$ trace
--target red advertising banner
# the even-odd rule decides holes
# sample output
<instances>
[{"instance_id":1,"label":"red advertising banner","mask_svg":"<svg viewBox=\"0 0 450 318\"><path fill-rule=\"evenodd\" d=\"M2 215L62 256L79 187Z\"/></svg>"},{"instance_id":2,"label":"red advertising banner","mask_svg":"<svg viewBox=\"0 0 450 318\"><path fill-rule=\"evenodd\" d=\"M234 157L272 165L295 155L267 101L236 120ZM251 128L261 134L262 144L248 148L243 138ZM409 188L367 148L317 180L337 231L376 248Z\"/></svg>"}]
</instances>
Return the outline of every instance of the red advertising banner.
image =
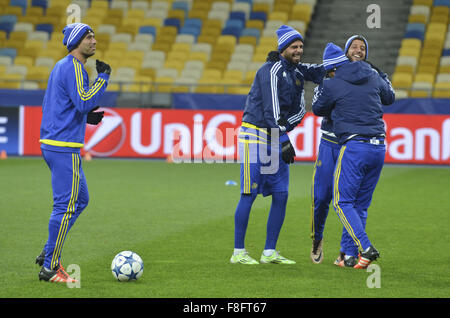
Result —
<instances>
[{"instance_id":1,"label":"red advertising banner","mask_svg":"<svg viewBox=\"0 0 450 318\"><path fill-rule=\"evenodd\" d=\"M85 145L81 153L88 152L93 156L104 157L165 158L172 155L184 161L233 161L237 159L237 137L242 116L242 111L172 110L128 108L103 108L105 116L101 124L95 126L87 125ZM440 115L386 114L384 118L387 130L387 150L385 163L440 164L450 164L450 115ZM321 118L308 113L300 124L289 135L297 154L296 161L315 161L320 137L320 126ZM23 155L40 155L39 140L39 128L41 120L41 108L24 106L23 115Z\"/></svg>"}]
</instances>

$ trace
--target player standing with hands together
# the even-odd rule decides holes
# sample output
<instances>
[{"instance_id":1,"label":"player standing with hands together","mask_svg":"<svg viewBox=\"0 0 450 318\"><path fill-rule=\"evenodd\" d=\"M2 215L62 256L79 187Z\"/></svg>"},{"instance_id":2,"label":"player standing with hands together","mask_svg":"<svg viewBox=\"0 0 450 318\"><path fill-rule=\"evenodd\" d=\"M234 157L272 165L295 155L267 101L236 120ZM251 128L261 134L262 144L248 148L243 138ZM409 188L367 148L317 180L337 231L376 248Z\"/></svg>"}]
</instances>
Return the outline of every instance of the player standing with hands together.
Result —
<instances>
[{"instance_id":1,"label":"player standing with hands together","mask_svg":"<svg viewBox=\"0 0 450 318\"><path fill-rule=\"evenodd\" d=\"M98 77L90 88L88 75L84 67L87 59L95 54L96 44L95 34L90 26L82 23L74 23L66 26L63 30L63 44L67 47L69 54L57 62L49 77L47 89L43 101L43 113L40 136L41 150L44 158L51 172L51 179L53 194L53 207L48 226L49 236L43 251L36 259L36 263L42 266L39 275L39 280L67 283L75 281L65 271L60 262L62 249L68 232L80 214L88 206L89 196L86 180L81 163L80 149L83 147L86 127L86 123L97 125L103 119L103 112L95 112L99 100L106 90L111 70L109 65L97 60L96 66Z\"/></svg>"}]
</instances>

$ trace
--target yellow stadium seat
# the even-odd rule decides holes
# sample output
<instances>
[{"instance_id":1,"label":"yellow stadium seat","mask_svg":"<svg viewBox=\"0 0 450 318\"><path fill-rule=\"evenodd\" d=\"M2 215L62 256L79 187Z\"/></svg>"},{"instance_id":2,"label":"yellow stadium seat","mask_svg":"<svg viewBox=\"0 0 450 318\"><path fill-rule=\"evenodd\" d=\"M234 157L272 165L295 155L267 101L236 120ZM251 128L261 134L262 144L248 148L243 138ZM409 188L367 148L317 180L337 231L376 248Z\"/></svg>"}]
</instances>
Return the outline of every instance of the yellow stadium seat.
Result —
<instances>
[{"instance_id":1,"label":"yellow stadium seat","mask_svg":"<svg viewBox=\"0 0 450 318\"><path fill-rule=\"evenodd\" d=\"M18 18L23 16L22 12L22 8L17 6L8 6L4 8L3 15L14 15L18 17Z\"/></svg>"},{"instance_id":2,"label":"yellow stadium seat","mask_svg":"<svg viewBox=\"0 0 450 318\"><path fill-rule=\"evenodd\" d=\"M217 36L213 35L200 34L197 39L197 43L207 43L213 45L216 43Z\"/></svg>"},{"instance_id":3,"label":"yellow stadium seat","mask_svg":"<svg viewBox=\"0 0 450 318\"><path fill-rule=\"evenodd\" d=\"M244 72L240 70L226 70L223 74L223 78L234 78L239 80L239 81L243 79L244 77Z\"/></svg>"},{"instance_id":4,"label":"yellow stadium seat","mask_svg":"<svg viewBox=\"0 0 450 318\"><path fill-rule=\"evenodd\" d=\"M189 55L189 60L196 60L201 61L205 63L209 61L209 54L205 52L191 52Z\"/></svg>"},{"instance_id":5,"label":"yellow stadium seat","mask_svg":"<svg viewBox=\"0 0 450 318\"><path fill-rule=\"evenodd\" d=\"M289 18L289 14L287 12L273 11L274 12L270 12L268 16L268 20L275 21L282 21L280 22L285 23L287 22Z\"/></svg>"},{"instance_id":6,"label":"yellow stadium seat","mask_svg":"<svg viewBox=\"0 0 450 318\"><path fill-rule=\"evenodd\" d=\"M432 14L430 18L430 22L434 22L448 24L448 19L449 21L448 13L447 15L437 14Z\"/></svg>"},{"instance_id":7,"label":"yellow stadium seat","mask_svg":"<svg viewBox=\"0 0 450 318\"><path fill-rule=\"evenodd\" d=\"M107 11L109 7L109 2L105 0L96 0L91 2L91 8L99 8L105 10L103 11Z\"/></svg>"},{"instance_id":8,"label":"yellow stadium seat","mask_svg":"<svg viewBox=\"0 0 450 318\"><path fill-rule=\"evenodd\" d=\"M156 41L152 46L152 50L158 51L162 51L166 53L166 55L169 51L170 53L172 42L158 41Z\"/></svg>"},{"instance_id":9,"label":"yellow stadium seat","mask_svg":"<svg viewBox=\"0 0 450 318\"><path fill-rule=\"evenodd\" d=\"M277 41L276 37L261 37L259 40L259 46L264 45L271 46L269 47L276 48L277 46Z\"/></svg>"},{"instance_id":10,"label":"yellow stadium seat","mask_svg":"<svg viewBox=\"0 0 450 318\"><path fill-rule=\"evenodd\" d=\"M433 0L413 0L413 5L424 5L430 7L433 5Z\"/></svg>"},{"instance_id":11,"label":"yellow stadium seat","mask_svg":"<svg viewBox=\"0 0 450 318\"><path fill-rule=\"evenodd\" d=\"M28 33L24 31L12 31L9 35L9 40L14 41L21 41L25 42L28 36Z\"/></svg>"},{"instance_id":12,"label":"yellow stadium seat","mask_svg":"<svg viewBox=\"0 0 450 318\"><path fill-rule=\"evenodd\" d=\"M181 25L185 24L184 23L184 21L186 14L185 16L185 11L180 9L170 9L167 14L167 18L176 18L180 20Z\"/></svg>"},{"instance_id":13,"label":"yellow stadium seat","mask_svg":"<svg viewBox=\"0 0 450 318\"><path fill-rule=\"evenodd\" d=\"M238 41L239 41L239 44L251 44L252 46L256 46L257 44L258 39L256 37L250 36L241 36Z\"/></svg>"},{"instance_id":14,"label":"yellow stadium seat","mask_svg":"<svg viewBox=\"0 0 450 318\"><path fill-rule=\"evenodd\" d=\"M257 70L249 70L251 71L247 71L244 75L243 84L252 84L256 75Z\"/></svg>"},{"instance_id":15,"label":"yellow stadium seat","mask_svg":"<svg viewBox=\"0 0 450 318\"><path fill-rule=\"evenodd\" d=\"M414 82L424 82L433 84L435 80L435 78L434 74L428 73L416 73L414 78Z\"/></svg>"},{"instance_id":16,"label":"yellow stadium seat","mask_svg":"<svg viewBox=\"0 0 450 318\"><path fill-rule=\"evenodd\" d=\"M419 39L411 38L406 38L401 41L401 47L403 48L407 48L420 49L422 45L422 43Z\"/></svg>"},{"instance_id":17,"label":"yellow stadium seat","mask_svg":"<svg viewBox=\"0 0 450 318\"><path fill-rule=\"evenodd\" d=\"M118 60L123 59L124 55L124 51L116 50L112 50L110 49L104 53L103 57L106 61L113 60Z\"/></svg>"},{"instance_id":18,"label":"yellow stadium seat","mask_svg":"<svg viewBox=\"0 0 450 318\"><path fill-rule=\"evenodd\" d=\"M445 82L435 83L434 89L432 95L432 97L439 98L450 98L450 83Z\"/></svg>"},{"instance_id":19,"label":"yellow stadium seat","mask_svg":"<svg viewBox=\"0 0 450 318\"><path fill-rule=\"evenodd\" d=\"M155 80L155 87L156 91L161 92L169 93L172 92L173 85L174 81L174 78L170 77L157 77Z\"/></svg>"},{"instance_id":20,"label":"yellow stadium seat","mask_svg":"<svg viewBox=\"0 0 450 318\"><path fill-rule=\"evenodd\" d=\"M412 14L408 16L408 23L418 23L427 24L427 16L426 16L422 14Z\"/></svg>"},{"instance_id":21,"label":"yellow stadium seat","mask_svg":"<svg viewBox=\"0 0 450 318\"><path fill-rule=\"evenodd\" d=\"M30 67L34 65L34 60L32 57L26 56L17 56L14 61L14 64L17 65L23 65L29 67Z\"/></svg>"},{"instance_id":22,"label":"yellow stadium seat","mask_svg":"<svg viewBox=\"0 0 450 318\"><path fill-rule=\"evenodd\" d=\"M222 78L222 72L216 69L212 69L206 68L203 70L202 79L206 79L211 80L217 82Z\"/></svg>"},{"instance_id":23,"label":"yellow stadium seat","mask_svg":"<svg viewBox=\"0 0 450 318\"><path fill-rule=\"evenodd\" d=\"M291 17L296 19L297 20L305 21L307 25L310 21L312 12L312 8L310 4L304 3L297 3L293 5L291 13Z\"/></svg>"},{"instance_id":24,"label":"yellow stadium seat","mask_svg":"<svg viewBox=\"0 0 450 318\"><path fill-rule=\"evenodd\" d=\"M141 9L129 9L127 12L124 20L127 19L135 19L140 20L144 19L145 15L145 11Z\"/></svg>"},{"instance_id":25,"label":"yellow stadium seat","mask_svg":"<svg viewBox=\"0 0 450 318\"><path fill-rule=\"evenodd\" d=\"M406 73L394 73L392 77L392 85L396 88L403 88L408 89L411 87L412 83L412 74Z\"/></svg>"},{"instance_id":26,"label":"yellow stadium seat","mask_svg":"<svg viewBox=\"0 0 450 318\"><path fill-rule=\"evenodd\" d=\"M419 62L419 66L432 66L436 67L438 66L440 61L438 57L433 57L423 56L425 57L420 57Z\"/></svg>"},{"instance_id":27,"label":"yellow stadium seat","mask_svg":"<svg viewBox=\"0 0 450 318\"><path fill-rule=\"evenodd\" d=\"M164 64L164 68L171 68L176 69L180 74L183 69L185 64L185 61L181 60L167 60Z\"/></svg>"},{"instance_id":28,"label":"yellow stadium seat","mask_svg":"<svg viewBox=\"0 0 450 318\"><path fill-rule=\"evenodd\" d=\"M216 44L222 44L226 46L227 45L231 46L234 50L235 44L236 46L237 41L236 37L235 37L231 35L220 35L217 39Z\"/></svg>"},{"instance_id":29,"label":"yellow stadium seat","mask_svg":"<svg viewBox=\"0 0 450 318\"><path fill-rule=\"evenodd\" d=\"M254 19L250 19L246 21L246 28L255 28L260 30L261 32L264 28L264 22L262 20Z\"/></svg>"},{"instance_id":30,"label":"yellow stadium seat","mask_svg":"<svg viewBox=\"0 0 450 318\"><path fill-rule=\"evenodd\" d=\"M271 10L270 4L268 3L260 3L262 2L256 3L257 2L253 3L252 10L253 11L265 12L268 15Z\"/></svg>"},{"instance_id":31,"label":"yellow stadium seat","mask_svg":"<svg viewBox=\"0 0 450 318\"><path fill-rule=\"evenodd\" d=\"M189 43L180 42L176 43L173 43L171 49L173 51L187 53L185 52L190 52L191 46L191 44Z\"/></svg>"},{"instance_id":32,"label":"yellow stadium seat","mask_svg":"<svg viewBox=\"0 0 450 318\"><path fill-rule=\"evenodd\" d=\"M440 65L439 69L439 73L450 73L450 65Z\"/></svg>"},{"instance_id":33,"label":"yellow stadium seat","mask_svg":"<svg viewBox=\"0 0 450 318\"><path fill-rule=\"evenodd\" d=\"M212 60L206 64L206 67L212 69L216 69L220 71L224 71L225 70L227 66L227 62L225 61L220 61Z\"/></svg>"},{"instance_id":34,"label":"yellow stadium seat","mask_svg":"<svg viewBox=\"0 0 450 318\"><path fill-rule=\"evenodd\" d=\"M401 47L399 51L399 56L411 56L417 58L415 59L419 58L421 50L419 46L419 48L415 47Z\"/></svg>"},{"instance_id":35,"label":"yellow stadium seat","mask_svg":"<svg viewBox=\"0 0 450 318\"><path fill-rule=\"evenodd\" d=\"M394 72L407 73L413 74L415 70L414 66L410 65L396 65Z\"/></svg>"},{"instance_id":36,"label":"yellow stadium seat","mask_svg":"<svg viewBox=\"0 0 450 318\"><path fill-rule=\"evenodd\" d=\"M31 66L33 67L29 67L28 70L27 74L25 78L28 80L43 81L47 81L50 71L48 67L44 66Z\"/></svg>"},{"instance_id":37,"label":"yellow stadium seat","mask_svg":"<svg viewBox=\"0 0 450 318\"><path fill-rule=\"evenodd\" d=\"M437 70L437 65L424 65L420 64L417 68L417 72L420 73L425 73L436 74Z\"/></svg>"},{"instance_id":38,"label":"yellow stadium seat","mask_svg":"<svg viewBox=\"0 0 450 318\"><path fill-rule=\"evenodd\" d=\"M243 95L247 95L249 92L251 87L249 86L234 86L230 87L227 87L227 88L226 92L230 94Z\"/></svg>"},{"instance_id":39,"label":"yellow stadium seat","mask_svg":"<svg viewBox=\"0 0 450 318\"><path fill-rule=\"evenodd\" d=\"M252 58L252 61L255 62L265 62L267 58L268 51L266 52L255 52L255 53Z\"/></svg>"}]
</instances>

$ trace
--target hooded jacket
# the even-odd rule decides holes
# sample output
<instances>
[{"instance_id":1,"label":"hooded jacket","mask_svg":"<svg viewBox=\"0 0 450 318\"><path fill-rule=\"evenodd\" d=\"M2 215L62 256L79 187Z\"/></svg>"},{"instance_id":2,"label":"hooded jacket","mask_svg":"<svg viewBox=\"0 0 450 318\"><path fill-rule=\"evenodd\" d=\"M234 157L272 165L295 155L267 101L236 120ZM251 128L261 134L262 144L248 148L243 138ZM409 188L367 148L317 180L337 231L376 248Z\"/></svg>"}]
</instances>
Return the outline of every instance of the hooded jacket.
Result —
<instances>
[{"instance_id":1,"label":"hooded jacket","mask_svg":"<svg viewBox=\"0 0 450 318\"><path fill-rule=\"evenodd\" d=\"M384 123L382 119L383 113L383 105L389 105L393 103L395 99L395 93L385 73L380 74L376 71L367 63L363 61L359 61L342 65L336 71L334 78L324 80L316 95L312 105L312 109L315 115L322 116L331 116L333 123L333 130L341 144L350 139L356 136L369 137L379 137L385 135L385 130Z\"/></svg>"},{"instance_id":2,"label":"hooded jacket","mask_svg":"<svg viewBox=\"0 0 450 318\"><path fill-rule=\"evenodd\" d=\"M301 63L296 65L289 62L280 55L280 61L274 62L266 62L257 72L250 91L247 97L242 121L251 124L260 128L276 128L280 130L280 141L282 142L288 139L287 133L299 124L306 113L304 97L304 80L312 81L319 85L325 74L325 68L321 65ZM286 119L288 124L284 126L277 125L280 118Z\"/></svg>"}]
</instances>

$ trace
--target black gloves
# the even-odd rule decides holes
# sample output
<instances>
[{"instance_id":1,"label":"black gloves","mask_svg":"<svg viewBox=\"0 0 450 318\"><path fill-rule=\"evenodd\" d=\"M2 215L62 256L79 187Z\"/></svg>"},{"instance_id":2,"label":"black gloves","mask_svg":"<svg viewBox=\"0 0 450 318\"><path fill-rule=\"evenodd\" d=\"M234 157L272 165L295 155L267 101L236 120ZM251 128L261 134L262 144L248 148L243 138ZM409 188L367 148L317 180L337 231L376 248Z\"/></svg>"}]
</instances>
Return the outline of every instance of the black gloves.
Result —
<instances>
[{"instance_id":1,"label":"black gloves","mask_svg":"<svg viewBox=\"0 0 450 318\"><path fill-rule=\"evenodd\" d=\"M280 126L284 126L286 129L287 131L289 127L289 123L285 118L281 117L280 118L277 122L278 125Z\"/></svg>"},{"instance_id":2,"label":"black gloves","mask_svg":"<svg viewBox=\"0 0 450 318\"><path fill-rule=\"evenodd\" d=\"M87 123L93 125L97 125L101 122L103 117L104 117L104 111L97 112L93 112L99 108L99 106L97 106L90 111L87 116Z\"/></svg>"},{"instance_id":3,"label":"black gloves","mask_svg":"<svg viewBox=\"0 0 450 318\"><path fill-rule=\"evenodd\" d=\"M291 140L288 140L282 143L282 160L288 164L294 163L295 151L290 141ZM287 130L289 123L284 117L279 117L281 118L277 121L277 125L286 127Z\"/></svg>"},{"instance_id":4,"label":"black gloves","mask_svg":"<svg viewBox=\"0 0 450 318\"><path fill-rule=\"evenodd\" d=\"M266 59L267 62L276 62L280 60L279 53L278 51L270 51L268 54L268 55Z\"/></svg>"},{"instance_id":5,"label":"black gloves","mask_svg":"<svg viewBox=\"0 0 450 318\"><path fill-rule=\"evenodd\" d=\"M102 73L109 74L107 75L111 74L111 67L107 64L97 59L96 62L96 69L98 74Z\"/></svg>"},{"instance_id":6,"label":"black gloves","mask_svg":"<svg viewBox=\"0 0 450 318\"><path fill-rule=\"evenodd\" d=\"M288 140L282 143L282 158L285 163L289 164L294 163L295 151L290 141L291 140Z\"/></svg>"}]
</instances>

